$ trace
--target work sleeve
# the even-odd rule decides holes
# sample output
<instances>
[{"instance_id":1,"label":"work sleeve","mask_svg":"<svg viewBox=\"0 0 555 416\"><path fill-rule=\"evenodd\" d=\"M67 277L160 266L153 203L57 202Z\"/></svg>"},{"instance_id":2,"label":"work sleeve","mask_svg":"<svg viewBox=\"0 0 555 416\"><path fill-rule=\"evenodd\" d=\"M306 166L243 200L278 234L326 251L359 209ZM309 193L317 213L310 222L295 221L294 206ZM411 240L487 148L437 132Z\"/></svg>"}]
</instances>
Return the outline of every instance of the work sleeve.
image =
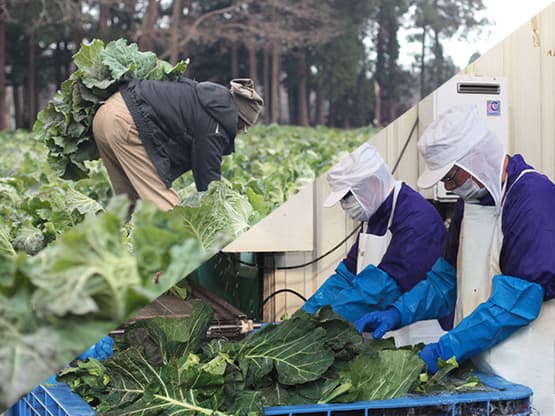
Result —
<instances>
[{"instance_id":1,"label":"work sleeve","mask_svg":"<svg viewBox=\"0 0 555 416\"><path fill-rule=\"evenodd\" d=\"M347 255L343 260L344 263L352 274L357 274L358 253L360 234L362 233L362 229L360 226L361 230L357 235L356 241L351 247Z\"/></svg>"},{"instance_id":2,"label":"work sleeve","mask_svg":"<svg viewBox=\"0 0 555 416\"><path fill-rule=\"evenodd\" d=\"M192 155L192 172L198 192L206 191L210 182L221 179L221 164L224 152L228 144L229 140L224 130L217 127L214 133L208 135L193 138Z\"/></svg>"},{"instance_id":3,"label":"work sleeve","mask_svg":"<svg viewBox=\"0 0 555 416\"><path fill-rule=\"evenodd\" d=\"M347 288L352 286L355 276L354 274L350 272L345 263L342 260L337 267L334 274L329 277L307 301L302 308L305 312L313 313L325 305L331 305L338 293Z\"/></svg>"},{"instance_id":4,"label":"work sleeve","mask_svg":"<svg viewBox=\"0 0 555 416\"><path fill-rule=\"evenodd\" d=\"M424 280L420 282L409 291L400 296L392 305L399 311L401 319L400 322L400 327L406 326L416 321L441 318L450 314L455 304L457 294L456 271L444 257L440 257L434 264Z\"/></svg>"},{"instance_id":5,"label":"work sleeve","mask_svg":"<svg viewBox=\"0 0 555 416\"><path fill-rule=\"evenodd\" d=\"M527 173L514 186L507 196L502 215L503 245L500 255L500 267L503 274L519 277L524 280L542 285L544 292L544 301L555 297L555 256L552 251L555 246L555 216L552 211L555 204L555 186L544 176L537 173Z\"/></svg>"},{"instance_id":6,"label":"work sleeve","mask_svg":"<svg viewBox=\"0 0 555 416\"><path fill-rule=\"evenodd\" d=\"M415 212L411 217L399 222L392 230L393 236L386 252L377 266L389 274L398 284L402 292L408 291L425 278L427 273L437 260L443 253L446 235L446 229L439 215L431 205L429 212ZM428 201L423 202L429 205Z\"/></svg>"},{"instance_id":7,"label":"work sleeve","mask_svg":"<svg viewBox=\"0 0 555 416\"><path fill-rule=\"evenodd\" d=\"M354 322L367 313L372 311L383 310L397 299L400 295L400 289L396 282L384 271L374 265L370 264L365 267L361 272L357 274L351 286L344 289L339 292L331 304L333 310L344 318L350 322Z\"/></svg>"},{"instance_id":8,"label":"work sleeve","mask_svg":"<svg viewBox=\"0 0 555 416\"><path fill-rule=\"evenodd\" d=\"M541 285L518 278L506 275L495 275L493 279L492 293L488 300L480 305L469 315L462 320L457 326L441 337L439 341L442 359L447 360L454 355L459 363L478 354L500 343L520 328L525 326L538 317L542 305L543 291Z\"/></svg>"}]
</instances>

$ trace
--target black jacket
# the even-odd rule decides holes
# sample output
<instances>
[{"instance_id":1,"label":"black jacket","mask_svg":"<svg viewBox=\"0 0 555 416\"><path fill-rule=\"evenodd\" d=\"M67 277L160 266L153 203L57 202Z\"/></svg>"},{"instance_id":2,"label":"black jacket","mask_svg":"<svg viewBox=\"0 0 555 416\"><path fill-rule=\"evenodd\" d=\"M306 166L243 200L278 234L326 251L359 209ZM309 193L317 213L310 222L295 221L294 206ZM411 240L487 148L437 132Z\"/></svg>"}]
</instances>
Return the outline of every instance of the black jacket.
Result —
<instances>
[{"instance_id":1,"label":"black jacket","mask_svg":"<svg viewBox=\"0 0 555 416\"><path fill-rule=\"evenodd\" d=\"M220 179L222 157L233 152L237 126L238 112L234 99L228 89L221 85L209 82L198 82L184 78L178 81L132 80L119 88L135 123L140 137L148 154L168 189L174 180L185 172L192 169L197 191L205 191L211 181Z\"/></svg>"}]
</instances>

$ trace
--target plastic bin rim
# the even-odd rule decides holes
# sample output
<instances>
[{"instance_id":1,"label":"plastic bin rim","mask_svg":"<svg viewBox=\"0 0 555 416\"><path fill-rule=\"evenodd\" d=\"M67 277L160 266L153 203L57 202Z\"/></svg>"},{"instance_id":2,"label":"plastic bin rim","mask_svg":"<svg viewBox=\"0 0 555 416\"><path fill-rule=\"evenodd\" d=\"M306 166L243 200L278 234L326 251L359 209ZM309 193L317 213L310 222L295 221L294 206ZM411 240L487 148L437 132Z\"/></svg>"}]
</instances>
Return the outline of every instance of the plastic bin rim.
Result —
<instances>
[{"instance_id":1,"label":"plastic bin rim","mask_svg":"<svg viewBox=\"0 0 555 416\"><path fill-rule=\"evenodd\" d=\"M289 413L315 413L313 412L325 413L337 411L368 409L387 409L405 407L412 407L426 405L448 405L461 403L482 402L487 402L501 400L517 400L531 398L532 394L532 390L528 387L523 385L510 383L498 376L478 372L475 373L486 386L498 389L497 391L484 391L460 393L453 394L449 393L434 394L427 396L408 396L394 399L367 401L348 403L312 404L265 407L264 414L268 416L275 415L283 415Z\"/></svg>"}]
</instances>

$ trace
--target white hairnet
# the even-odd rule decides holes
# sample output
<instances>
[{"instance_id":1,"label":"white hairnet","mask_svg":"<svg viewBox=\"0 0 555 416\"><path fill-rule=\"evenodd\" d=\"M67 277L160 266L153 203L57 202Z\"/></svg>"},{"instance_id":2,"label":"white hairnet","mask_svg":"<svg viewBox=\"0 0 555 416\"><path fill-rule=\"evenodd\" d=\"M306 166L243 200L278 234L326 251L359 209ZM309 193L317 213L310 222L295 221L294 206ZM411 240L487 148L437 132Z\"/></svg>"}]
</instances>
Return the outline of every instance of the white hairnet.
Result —
<instances>
[{"instance_id":1,"label":"white hairnet","mask_svg":"<svg viewBox=\"0 0 555 416\"><path fill-rule=\"evenodd\" d=\"M332 206L340 200L350 191L362 206L369 218L374 213L387 197L394 187L395 181L388 167L374 146L365 143L348 155L344 157L334 166L328 171L327 179L332 191L325 201L323 206L328 207Z\"/></svg>"},{"instance_id":2,"label":"white hairnet","mask_svg":"<svg viewBox=\"0 0 555 416\"><path fill-rule=\"evenodd\" d=\"M477 105L465 104L451 107L430 124L419 140L417 147L425 161L427 168L419 178L417 184L423 188L428 188L436 184L454 165L458 165L482 183L493 197L496 205L500 207L501 197L501 179L505 150L502 143L486 125L483 118L479 115Z\"/></svg>"},{"instance_id":3,"label":"white hairnet","mask_svg":"<svg viewBox=\"0 0 555 416\"><path fill-rule=\"evenodd\" d=\"M491 132L465 154L465 156L455 163L462 168L483 184L492 196L497 207L501 207L502 189L502 175L504 158L506 153L500 140Z\"/></svg>"}]
</instances>

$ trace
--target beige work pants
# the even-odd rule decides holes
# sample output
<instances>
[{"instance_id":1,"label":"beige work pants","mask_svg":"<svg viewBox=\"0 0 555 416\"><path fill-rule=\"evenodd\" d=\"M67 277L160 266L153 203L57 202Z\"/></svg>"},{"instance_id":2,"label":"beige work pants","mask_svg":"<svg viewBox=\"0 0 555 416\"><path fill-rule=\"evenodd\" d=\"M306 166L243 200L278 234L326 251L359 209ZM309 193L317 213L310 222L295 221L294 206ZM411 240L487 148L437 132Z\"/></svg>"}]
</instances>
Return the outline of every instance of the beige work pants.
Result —
<instances>
[{"instance_id":1,"label":"beige work pants","mask_svg":"<svg viewBox=\"0 0 555 416\"><path fill-rule=\"evenodd\" d=\"M169 210L178 204L179 198L173 187L168 189L161 179L157 170L148 155L139 137L134 121L121 95L118 91L99 107L93 120L93 134L101 157L105 165L115 194L126 194L133 205L140 199L152 201L162 210Z\"/></svg>"}]
</instances>

